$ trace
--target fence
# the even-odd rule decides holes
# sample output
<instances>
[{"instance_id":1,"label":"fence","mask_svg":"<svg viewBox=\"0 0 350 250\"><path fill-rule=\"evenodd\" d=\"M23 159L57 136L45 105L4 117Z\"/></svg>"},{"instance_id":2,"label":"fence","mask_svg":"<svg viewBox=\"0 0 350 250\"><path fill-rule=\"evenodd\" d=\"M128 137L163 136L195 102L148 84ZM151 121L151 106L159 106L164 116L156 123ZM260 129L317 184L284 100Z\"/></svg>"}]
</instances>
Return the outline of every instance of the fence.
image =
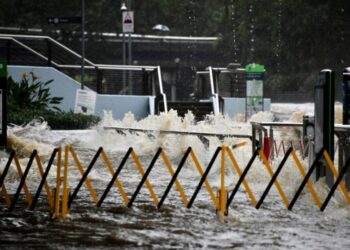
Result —
<instances>
[{"instance_id":1,"label":"fence","mask_svg":"<svg viewBox=\"0 0 350 250\"><path fill-rule=\"evenodd\" d=\"M153 157L147 169L145 170L138 156L133 148L129 148L115 170L105 150L100 146L88 166L84 168L74 148L67 146L63 150L59 148L54 149L46 167L45 172L39 155L35 149L31 155L23 173L18 156L15 151L11 152L6 165L0 177L0 185L3 198L10 211L14 209L22 191L30 209L34 210L44 187L49 206L54 218L64 218L73 210L72 206L84 183L85 184L93 201L97 207L101 207L104 201L110 192L114 184L117 188L125 205L130 208L134 203L142 187L146 185L153 202L158 209L162 207L170 191L174 184L186 208L192 207L200 190L204 185L216 210L222 215L228 214L228 209L239 189L243 186L253 205L256 209L260 208L274 184L279 195L288 210L292 210L306 185L316 205L323 212L337 188L341 190L348 204L350 204L350 196L342 180L350 165L350 157L346 162L339 174L326 151L322 149L316 156L314 162L306 172L300 161L294 148L290 147L274 172L262 149L256 149L244 169L240 167L234 153L234 149L245 145L244 141L231 148L225 145L217 148L205 169L201 165L193 149L189 147L182 157L176 169L174 169L164 149L159 148ZM303 180L290 202L281 185L277 179L290 155L303 178ZM313 171L324 160L333 173L335 181L323 203L310 180ZM254 196L246 177L256 159L260 159L271 178L259 200ZM172 178L160 198L157 196L148 178L156 162L161 159ZM123 186L118 178L126 163L130 157L135 164L140 176L140 181L131 197L127 196ZM200 180L191 196L187 196L184 189L177 177L188 159L192 160L200 176ZM100 157L110 173L111 178L102 195L98 196L88 176ZM8 172L13 162L20 177L19 184L14 195L8 194L5 183ZM221 154L220 169L220 187L216 196L207 178L220 153ZM34 162L36 162L41 178L40 182L33 198L27 186L26 180ZM227 167L227 158L234 171L238 174L239 178L232 191L227 191L225 184L225 171ZM75 188L71 189L68 183L70 168L67 164L71 158L81 177ZM47 181L47 177L55 160L57 168L55 187L50 187Z\"/></svg>"}]
</instances>

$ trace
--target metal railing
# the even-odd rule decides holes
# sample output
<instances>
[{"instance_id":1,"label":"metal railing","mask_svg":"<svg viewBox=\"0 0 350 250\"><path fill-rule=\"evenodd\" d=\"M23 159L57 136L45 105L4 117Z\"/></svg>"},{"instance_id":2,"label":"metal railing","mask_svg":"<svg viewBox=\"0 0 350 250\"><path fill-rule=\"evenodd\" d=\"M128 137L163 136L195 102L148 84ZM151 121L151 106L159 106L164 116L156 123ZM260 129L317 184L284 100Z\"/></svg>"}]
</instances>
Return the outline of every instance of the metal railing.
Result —
<instances>
[{"instance_id":1,"label":"metal railing","mask_svg":"<svg viewBox=\"0 0 350 250\"><path fill-rule=\"evenodd\" d=\"M222 93L221 94L220 91L220 87L224 87L222 86L233 88L233 83L235 82L231 81L228 83L223 82L225 81L220 81L219 77L220 73L224 73L235 74L236 76L245 72L246 71L242 68L228 69L229 68L216 67L208 66L205 71L197 71L196 74L199 75L206 75L208 76L210 91L210 97L212 100L214 113L217 114L221 111L223 110L222 94L226 91L222 89ZM240 93L242 92L242 89L233 90L231 88L227 96L233 97L231 96L237 96L235 95L237 91ZM201 93L202 96L203 95L207 95L207 93ZM238 78L234 80L238 83ZM200 92L203 92L203 90L200 90ZM245 97L245 93L244 91L244 95ZM240 95L237 97L241 97ZM201 83L204 84L206 83Z\"/></svg>"},{"instance_id":2,"label":"metal railing","mask_svg":"<svg viewBox=\"0 0 350 250\"><path fill-rule=\"evenodd\" d=\"M151 95L158 96L163 100L165 107L165 112L167 112L167 99L163 89L162 75L160 66L126 65L96 64L85 58L84 59L86 72L84 80L87 86L99 93L104 94L119 94L142 95ZM0 34L0 41L2 41L3 49L0 53L0 57L6 58L8 64L13 64L39 66L51 66L56 68L75 79L79 80L82 66L80 65L82 56L65 46L48 36L15 35L13 34ZM42 42L34 44L33 41L37 41Z\"/></svg>"}]
</instances>

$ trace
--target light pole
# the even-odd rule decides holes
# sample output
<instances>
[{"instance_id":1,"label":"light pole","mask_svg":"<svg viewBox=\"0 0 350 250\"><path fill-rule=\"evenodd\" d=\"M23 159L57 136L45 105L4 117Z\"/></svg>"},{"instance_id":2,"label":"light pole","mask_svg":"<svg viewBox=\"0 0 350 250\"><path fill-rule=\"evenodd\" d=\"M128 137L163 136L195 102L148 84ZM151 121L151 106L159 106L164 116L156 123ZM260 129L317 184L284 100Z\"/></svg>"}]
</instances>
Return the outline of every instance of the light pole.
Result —
<instances>
[{"instance_id":1,"label":"light pole","mask_svg":"<svg viewBox=\"0 0 350 250\"><path fill-rule=\"evenodd\" d=\"M131 33L133 32L129 32L128 43L128 65L132 65L132 46ZM133 71L129 70L129 94L132 95L133 93L133 89L132 76L132 72ZM128 4L129 10L130 11L132 10L131 1L132 0L128 0ZM133 22L135 21L133 20L132 20Z\"/></svg>"},{"instance_id":2,"label":"light pole","mask_svg":"<svg viewBox=\"0 0 350 250\"><path fill-rule=\"evenodd\" d=\"M81 40L82 46L81 50L82 48L81 66L81 89L84 89L84 84L85 66L85 0L82 0L82 20L81 18L82 26L82 32L81 36L82 42Z\"/></svg>"},{"instance_id":3,"label":"light pole","mask_svg":"<svg viewBox=\"0 0 350 250\"><path fill-rule=\"evenodd\" d=\"M122 55L123 65L126 65L126 50L125 37L125 33L123 27L122 29L123 33L122 31L123 36L122 41ZM123 83L123 92L126 88L126 81L125 72L124 69L122 75L123 79L122 81ZM126 7L125 3L122 3L120 10L121 10L123 16L123 12L127 11L127 7ZM123 22L123 20L121 21ZM123 25L123 23L121 24Z\"/></svg>"}]
</instances>

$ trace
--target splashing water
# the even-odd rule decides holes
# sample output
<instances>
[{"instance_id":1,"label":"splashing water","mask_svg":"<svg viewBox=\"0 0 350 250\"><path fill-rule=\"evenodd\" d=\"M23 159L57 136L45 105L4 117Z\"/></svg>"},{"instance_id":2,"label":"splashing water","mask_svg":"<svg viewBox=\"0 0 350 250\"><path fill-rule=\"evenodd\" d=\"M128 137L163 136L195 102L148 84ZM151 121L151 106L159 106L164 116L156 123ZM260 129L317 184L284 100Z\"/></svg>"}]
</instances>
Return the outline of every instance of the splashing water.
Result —
<instances>
[{"instance_id":1,"label":"splashing water","mask_svg":"<svg viewBox=\"0 0 350 250\"><path fill-rule=\"evenodd\" d=\"M95 209L87 190L82 188L67 220L51 223L47 218L47 210L42 208L29 214L18 208L13 214L5 213L6 209L1 206L0 228L4 241L0 246L8 247L15 246L21 248L20 241L27 247L45 246L49 248L58 245L64 248L114 248L118 246L137 248L230 248L237 247L253 249L264 247L271 249L302 248L315 249L336 247L345 249L350 243L345 236L349 229L350 211L342 195L337 191L325 213L318 212L308 191L305 191L292 212L285 210L276 190L273 187L262 208L256 211L250 204L249 198L242 187L231 206L230 216L225 224L220 223L213 215L215 210L206 191L201 191L193 209L189 210L183 207L181 199L175 190L171 191L163 209L159 211L150 206L151 200L146 188L142 189L132 209L125 208L118 192L114 188L101 209ZM193 114L189 113L182 119L175 110L156 116L150 116L137 122L132 114L128 112L122 120L115 120L110 112L106 112L99 126L89 130L75 131L51 131L45 123L37 123L24 127L14 127L9 130L16 139L14 145L32 144L22 151L27 152L36 147L45 155L54 147L70 144L75 147L85 168L99 146L103 146L111 160L115 170L128 148L132 145L145 168L159 147L164 148L174 168L178 163L187 147L192 146L203 168L207 165L217 147L225 144L231 146L246 139L227 137L222 140L215 137L207 137L208 143L204 143L196 136L165 134L159 134L159 130L170 130L251 135L250 121L269 122L277 119L272 112L262 112L255 115L246 124L238 117L233 119L220 115L208 115L205 120L196 123ZM278 179L290 202L302 179L293 161L289 159ZM266 169L257 158L246 178L255 196L259 198L270 179ZM200 177L192 161L188 161L178 177L188 196L192 195ZM170 176L162 162L157 162L149 177L159 198L170 180ZM140 175L129 162L118 178L130 198L140 180ZM103 164L98 161L96 166L89 175L90 179L98 194L102 193L111 177ZM233 152L241 169L245 167L251 156L251 144L247 140L247 146L234 149ZM228 189L232 190L239 177L233 168L230 160L226 159L226 173L225 182ZM220 185L220 159L217 159L209 176L210 185L216 190ZM122 134L112 130L104 130L104 126L128 127L155 130L155 133L132 133L126 131ZM69 160L69 184L73 189L81 178L73 163ZM319 195L323 200L329 191L323 180L314 185ZM11 182L18 183L18 178L8 177L8 191L13 191ZM283 156L279 156L272 163L272 169L276 169ZM287 117L292 120L298 120L301 115L300 110L295 110L299 112ZM37 172L33 171L29 180L40 181ZM55 165L48 180L55 180ZM287 130L282 133L291 137L298 135ZM22 154L21 164L25 165L27 154ZM307 169L307 163L305 159L302 163ZM276 132L276 138L283 132ZM1 167L5 164L2 159Z\"/></svg>"}]
</instances>

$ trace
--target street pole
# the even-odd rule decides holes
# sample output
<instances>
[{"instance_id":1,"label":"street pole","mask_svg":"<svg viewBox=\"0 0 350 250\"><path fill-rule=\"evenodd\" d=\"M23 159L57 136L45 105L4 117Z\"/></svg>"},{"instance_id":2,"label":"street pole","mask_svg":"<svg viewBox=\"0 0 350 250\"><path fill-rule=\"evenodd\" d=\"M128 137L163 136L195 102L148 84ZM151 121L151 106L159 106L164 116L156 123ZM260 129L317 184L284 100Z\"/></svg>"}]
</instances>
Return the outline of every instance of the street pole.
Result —
<instances>
[{"instance_id":1,"label":"street pole","mask_svg":"<svg viewBox=\"0 0 350 250\"><path fill-rule=\"evenodd\" d=\"M85 0L82 0L82 18L81 23L82 21L81 28L82 26L81 37L82 42L81 47L82 51L81 72L81 89L84 89L84 84L85 66Z\"/></svg>"},{"instance_id":2,"label":"street pole","mask_svg":"<svg viewBox=\"0 0 350 250\"><path fill-rule=\"evenodd\" d=\"M132 42L131 33L129 33L128 42L128 65L132 65ZM132 72L133 71L129 70L129 94L132 95L133 93L133 87L132 76ZM128 0L128 5L129 11L132 11L132 5L131 0Z\"/></svg>"}]
</instances>

